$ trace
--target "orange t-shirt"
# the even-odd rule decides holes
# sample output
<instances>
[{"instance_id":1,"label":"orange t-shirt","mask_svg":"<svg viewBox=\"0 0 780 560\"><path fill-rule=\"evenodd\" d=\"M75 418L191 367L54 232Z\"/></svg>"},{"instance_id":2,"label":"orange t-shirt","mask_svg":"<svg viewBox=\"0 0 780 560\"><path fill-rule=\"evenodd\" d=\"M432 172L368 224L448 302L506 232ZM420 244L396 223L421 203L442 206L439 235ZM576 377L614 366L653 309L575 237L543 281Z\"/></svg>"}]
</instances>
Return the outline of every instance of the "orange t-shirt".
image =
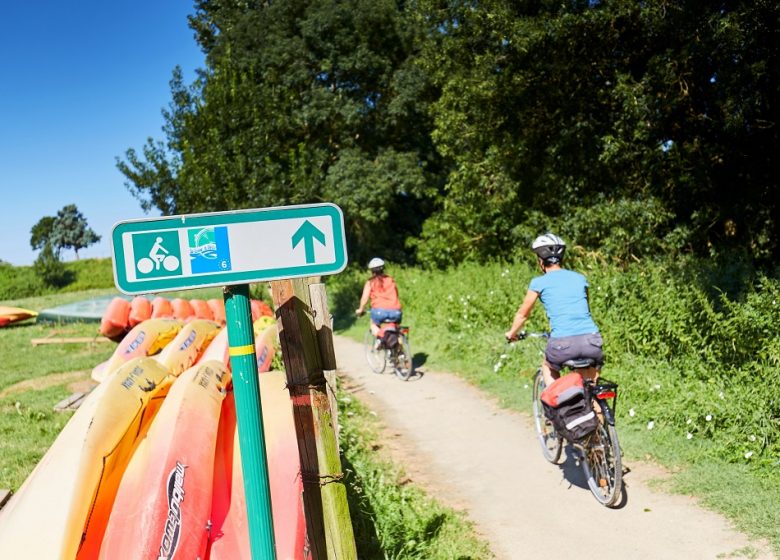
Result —
<instances>
[{"instance_id":1,"label":"orange t-shirt","mask_svg":"<svg viewBox=\"0 0 780 560\"><path fill-rule=\"evenodd\" d=\"M372 308L399 310L401 309L401 304L398 295L397 287L392 277L385 275L372 277L369 281L370 287L370 296Z\"/></svg>"}]
</instances>

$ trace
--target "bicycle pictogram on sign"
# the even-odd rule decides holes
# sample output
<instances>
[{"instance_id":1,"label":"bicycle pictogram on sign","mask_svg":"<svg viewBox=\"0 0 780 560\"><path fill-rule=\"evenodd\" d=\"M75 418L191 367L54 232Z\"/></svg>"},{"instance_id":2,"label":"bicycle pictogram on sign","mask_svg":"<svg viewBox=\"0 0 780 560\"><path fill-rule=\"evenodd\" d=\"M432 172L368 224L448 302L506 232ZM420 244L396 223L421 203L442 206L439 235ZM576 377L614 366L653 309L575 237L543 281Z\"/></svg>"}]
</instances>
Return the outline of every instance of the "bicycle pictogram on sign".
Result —
<instances>
[{"instance_id":1,"label":"bicycle pictogram on sign","mask_svg":"<svg viewBox=\"0 0 780 560\"><path fill-rule=\"evenodd\" d=\"M182 274L181 265L181 258L178 233L174 231L166 232L157 232L136 234L132 236L133 251L135 258L135 267L140 276L151 278L177 276Z\"/></svg>"}]
</instances>

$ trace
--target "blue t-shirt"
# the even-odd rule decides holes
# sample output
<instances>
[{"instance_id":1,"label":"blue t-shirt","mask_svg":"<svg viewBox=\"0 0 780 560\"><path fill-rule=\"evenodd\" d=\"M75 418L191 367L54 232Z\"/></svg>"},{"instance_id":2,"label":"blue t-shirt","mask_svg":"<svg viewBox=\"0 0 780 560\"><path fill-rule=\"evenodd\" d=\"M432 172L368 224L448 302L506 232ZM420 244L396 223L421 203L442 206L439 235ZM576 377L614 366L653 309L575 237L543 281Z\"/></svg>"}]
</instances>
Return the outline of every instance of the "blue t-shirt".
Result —
<instances>
[{"instance_id":1,"label":"blue t-shirt","mask_svg":"<svg viewBox=\"0 0 780 560\"><path fill-rule=\"evenodd\" d=\"M543 275L532 279L529 289L540 294L540 298L547 314L551 329L551 337L556 338L594 333L599 331L590 314L587 298L586 289L588 285L587 279L582 274L566 269L549 271Z\"/></svg>"}]
</instances>

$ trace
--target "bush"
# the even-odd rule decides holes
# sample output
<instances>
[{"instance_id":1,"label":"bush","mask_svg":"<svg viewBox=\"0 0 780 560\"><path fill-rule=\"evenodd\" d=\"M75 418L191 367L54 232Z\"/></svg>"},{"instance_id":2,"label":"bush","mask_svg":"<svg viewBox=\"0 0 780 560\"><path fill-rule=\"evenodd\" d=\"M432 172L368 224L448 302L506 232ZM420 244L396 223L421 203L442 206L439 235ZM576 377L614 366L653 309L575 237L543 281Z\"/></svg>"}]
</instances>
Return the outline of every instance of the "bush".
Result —
<instances>
[{"instance_id":1,"label":"bush","mask_svg":"<svg viewBox=\"0 0 780 560\"><path fill-rule=\"evenodd\" d=\"M10 301L42 294L48 290L36 275L32 267L16 267L8 263L0 263L0 300Z\"/></svg>"},{"instance_id":2,"label":"bush","mask_svg":"<svg viewBox=\"0 0 780 560\"><path fill-rule=\"evenodd\" d=\"M49 243L46 243L38 257L35 261L33 266L35 273L45 285L54 288L60 288L72 281L73 273L67 270L56 254Z\"/></svg>"}]
</instances>

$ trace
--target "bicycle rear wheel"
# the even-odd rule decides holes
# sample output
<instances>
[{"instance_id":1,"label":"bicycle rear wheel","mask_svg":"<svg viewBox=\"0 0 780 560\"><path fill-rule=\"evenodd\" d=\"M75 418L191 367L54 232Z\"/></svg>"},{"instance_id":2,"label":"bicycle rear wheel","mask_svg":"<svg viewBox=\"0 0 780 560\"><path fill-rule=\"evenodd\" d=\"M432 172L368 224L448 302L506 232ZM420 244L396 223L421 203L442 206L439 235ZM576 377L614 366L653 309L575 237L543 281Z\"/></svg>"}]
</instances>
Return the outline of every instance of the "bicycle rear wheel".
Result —
<instances>
[{"instance_id":1,"label":"bicycle rear wheel","mask_svg":"<svg viewBox=\"0 0 780 560\"><path fill-rule=\"evenodd\" d=\"M408 380L413 372L413 367L412 356L409 342L407 337L401 333L399 334L398 343L392 352L393 356L393 367L396 374L401 380Z\"/></svg>"},{"instance_id":2,"label":"bicycle rear wheel","mask_svg":"<svg viewBox=\"0 0 780 560\"><path fill-rule=\"evenodd\" d=\"M585 456L582 463L589 488L597 500L602 504L608 507L614 506L619 500L622 492L622 458L616 430L612 425L601 423L596 431L592 434L584 447Z\"/></svg>"},{"instance_id":3,"label":"bicycle rear wheel","mask_svg":"<svg viewBox=\"0 0 780 560\"><path fill-rule=\"evenodd\" d=\"M563 448L562 439L555 430L551 422L545 417L541 401L540 396L545 387L545 383L540 369L538 370L534 378L533 391L533 411L535 430L545 459L554 464L558 463Z\"/></svg>"},{"instance_id":4,"label":"bicycle rear wheel","mask_svg":"<svg viewBox=\"0 0 780 560\"><path fill-rule=\"evenodd\" d=\"M385 370L386 364L386 352L383 346L376 344L377 339L370 330L365 333L364 344L366 357L369 367L374 373L381 374Z\"/></svg>"}]
</instances>

